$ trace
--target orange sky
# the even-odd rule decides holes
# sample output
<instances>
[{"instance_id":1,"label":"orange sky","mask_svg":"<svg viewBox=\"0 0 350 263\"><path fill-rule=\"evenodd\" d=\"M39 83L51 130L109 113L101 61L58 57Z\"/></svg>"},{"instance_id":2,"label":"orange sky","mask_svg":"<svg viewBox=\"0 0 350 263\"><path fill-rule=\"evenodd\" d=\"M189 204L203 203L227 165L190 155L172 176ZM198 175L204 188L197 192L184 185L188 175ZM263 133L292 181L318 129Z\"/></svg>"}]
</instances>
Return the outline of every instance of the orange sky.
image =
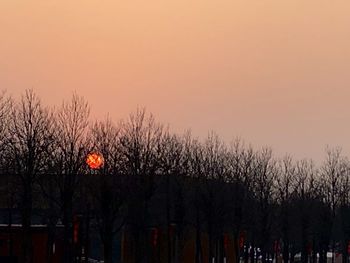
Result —
<instances>
[{"instance_id":1,"label":"orange sky","mask_svg":"<svg viewBox=\"0 0 350 263\"><path fill-rule=\"evenodd\" d=\"M257 146L271 145L278 156L288 152L299 158L306 157L321 160L326 145L341 145L345 153L350 155L350 0L342 0L192 0L122 1L116 0L0 0L0 87L17 96L27 88L34 88L46 104L57 104L74 91L85 96L92 106L94 117L100 118L109 112L114 119L123 118L138 106L144 106L161 121L169 124L176 132L191 128L194 135L205 136L209 130L214 130L227 141L238 135Z\"/></svg>"}]
</instances>

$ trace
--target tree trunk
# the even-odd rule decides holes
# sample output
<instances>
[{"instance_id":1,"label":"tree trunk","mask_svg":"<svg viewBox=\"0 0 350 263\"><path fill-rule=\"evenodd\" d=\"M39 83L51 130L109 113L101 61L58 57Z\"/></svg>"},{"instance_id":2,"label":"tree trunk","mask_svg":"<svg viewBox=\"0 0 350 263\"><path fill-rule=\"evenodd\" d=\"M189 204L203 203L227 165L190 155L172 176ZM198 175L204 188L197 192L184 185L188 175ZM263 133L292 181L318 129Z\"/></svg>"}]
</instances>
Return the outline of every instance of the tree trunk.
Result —
<instances>
[{"instance_id":1,"label":"tree trunk","mask_svg":"<svg viewBox=\"0 0 350 263\"><path fill-rule=\"evenodd\" d=\"M255 253L254 249L255 251L255 246L254 242L252 242L251 251L250 250L251 263L254 263L255 261Z\"/></svg>"},{"instance_id":2,"label":"tree trunk","mask_svg":"<svg viewBox=\"0 0 350 263\"><path fill-rule=\"evenodd\" d=\"M342 263L347 263L348 261L348 242L346 239L343 243L342 256Z\"/></svg>"},{"instance_id":3,"label":"tree trunk","mask_svg":"<svg viewBox=\"0 0 350 263\"><path fill-rule=\"evenodd\" d=\"M166 215L167 233L167 262L170 263L171 263L172 260L171 259L172 252L171 241L170 216L170 187L169 176L171 175L166 175Z\"/></svg>"},{"instance_id":4,"label":"tree trunk","mask_svg":"<svg viewBox=\"0 0 350 263\"><path fill-rule=\"evenodd\" d=\"M262 263L266 263L267 262L266 259L266 253L264 249L261 251L261 261Z\"/></svg>"},{"instance_id":5,"label":"tree trunk","mask_svg":"<svg viewBox=\"0 0 350 263\"><path fill-rule=\"evenodd\" d=\"M113 261L113 234L111 233L105 233L105 237L103 242L104 244L104 262L107 263L112 263Z\"/></svg>"},{"instance_id":6,"label":"tree trunk","mask_svg":"<svg viewBox=\"0 0 350 263\"><path fill-rule=\"evenodd\" d=\"M244 249L244 263L248 263L249 259L249 246L246 242ZM239 263L238 261L237 263Z\"/></svg>"},{"instance_id":7,"label":"tree trunk","mask_svg":"<svg viewBox=\"0 0 350 263\"><path fill-rule=\"evenodd\" d=\"M12 227L12 201L11 204L8 209L9 211L8 210L9 215L8 213L9 231L8 229L9 233L9 248L8 255L11 259L13 256L13 244Z\"/></svg>"},{"instance_id":8,"label":"tree trunk","mask_svg":"<svg viewBox=\"0 0 350 263\"><path fill-rule=\"evenodd\" d=\"M28 183L24 187L22 199L22 219L21 217L22 225L22 260L20 260L24 263L31 263L32 261L32 242L31 227L32 205L32 200L31 187Z\"/></svg>"},{"instance_id":9,"label":"tree trunk","mask_svg":"<svg viewBox=\"0 0 350 263\"><path fill-rule=\"evenodd\" d=\"M324 249L323 245L320 250L319 263L326 263L327 261L327 249Z\"/></svg>"},{"instance_id":10,"label":"tree trunk","mask_svg":"<svg viewBox=\"0 0 350 263\"><path fill-rule=\"evenodd\" d=\"M70 202L69 201L65 201L63 219L64 230L64 234L63 257L63 262L66 263L72 263L73 261L73 242L72 219L73 218L72 211L72 207Z\"/></svg>"},{"instance_id":11,"label":"tree trunk","mask_svg":"<svg viewBox=\"0 0 350 263\"><path fill-rule=\"evenodd\" d=\"M313 241L312 254L312 263L317 263L317 257L316 244L315 237Z\"/></svg>"},{"instance_id":12,"label":"tree trunk","mask_svg":"<svg viewBox=\"0 0 350 263\"><path fill-rule=\"evenodd\" d=\"M283 240L283 259L284 263L288 263L289 261L289 243L288 239L284 239L286 240Z\"/></svg>"},{"instance_id":13,"label":"tree trunk","mask_svg":"<svg viewBox=\"0 0 350 263\"><path fill-rule=\"evenodd\" d=\"M290 256L290 263L294 263L295 259L295 251L294 246L291 247Z\"/></svg>"},{"instance_id":14,"label":"tree trunk","mask_svg":"<svg viewBox=\"0 0 350 263\"><path fill-rule=\"evenodd\" d=\"M196 248L195 259L195 263L202 263L202 257L201 240L201 235L200 224L199 213L199 209L200 208L196 207Z\"/></svg>"},{"instance_id":15,"label":"tree trunk","mask_svg":"<svg viewBox=\"0 0 350 263\"><path fill-rule=\"evenodd\" d=\"M212 225L209 221L208 232L208 253L209 251L208 256L208 263L213 263L216 261L213 261L214 254L213 251L213 236Z\"/></svg>"},{"instance_id":16,"label":"tree trunk","mask_svg":"<svg viewBox=\"0 0 350 263\"><path fill-rule=\"evenodd\" d=\"M52 263L53 261L53 249L55 237L55 233L56 221L51 219L50 218L48 224L47 229L48 233L47 246L47 263Z\"/></svg>"},{"instance_id":17,"label":"tree trunk","mask_svg":"<svg viewBox=\"0 0 350 263\"><path fill-rule=\"evenodd\" d=\"M235 262L238 263L239 263L240 255L239 246L238 242L239 244L239 238L238 234L235 233L233 237L233 244L234 248Z\"/></svg>"},{"instance_id":18,"label":"tree trunk","mask_svg":"<svg viewBox=\"0 0 350 263\"><path fill-rule=\"evenodd\" d=\"M301 253L301 262L303 263L307 263L308 259L307 261L307 238L306 227L307 225L305 215L303 215L302 224L301 228L302 226L301 232L302 230L301 237L301 246L302 244Z\"/></svg>"},{"instance_id":19,"label":"tree trunk","mask_svg":"<svg viewBox=\"0 0 350 263\"><path fill-rule=\"evenodd\" d=\"M90 254L90 208L88 205L86 216L85 232L84 249L85 263L88 263L88 259Z\"/></svg>"}]
</instances>

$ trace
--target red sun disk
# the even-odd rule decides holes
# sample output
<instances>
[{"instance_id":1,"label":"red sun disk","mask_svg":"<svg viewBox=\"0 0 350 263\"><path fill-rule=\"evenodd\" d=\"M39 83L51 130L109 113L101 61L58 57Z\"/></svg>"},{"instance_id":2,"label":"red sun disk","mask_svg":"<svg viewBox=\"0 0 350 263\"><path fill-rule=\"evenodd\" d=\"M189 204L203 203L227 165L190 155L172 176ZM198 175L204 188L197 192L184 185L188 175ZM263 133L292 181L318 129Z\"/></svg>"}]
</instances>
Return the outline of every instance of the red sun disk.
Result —
<instances>
[{"instance_id":1,"label":"red sun disk","mask_svg":"<svg viewBox=\"0 0 350 263\"><path fill-rule=\"evenodd\" d=\"M98 169L102 167L104 162L103 156L101 154L97 153L91 153L87 155L86 161L87 165L92 169Z\"/></svg>"}]
</instances>

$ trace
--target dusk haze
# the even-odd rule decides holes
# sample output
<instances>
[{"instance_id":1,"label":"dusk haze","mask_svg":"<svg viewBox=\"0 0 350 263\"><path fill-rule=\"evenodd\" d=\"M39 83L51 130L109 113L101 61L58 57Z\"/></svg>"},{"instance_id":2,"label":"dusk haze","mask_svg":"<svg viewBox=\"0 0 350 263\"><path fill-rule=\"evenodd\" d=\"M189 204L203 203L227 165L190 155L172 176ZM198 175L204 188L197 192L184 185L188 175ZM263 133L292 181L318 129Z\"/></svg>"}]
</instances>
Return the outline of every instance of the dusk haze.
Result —
<instances>
[{"instance_id":1,"label":"dusk haze","mask_svg":"<svg viewBox=\"0 0 350 263\"><path fill-rule=\"evenodd\" d=\"M327 1L312 0L308 1L253 0L217 1L126 1L98 0L53 1L35 0L29 1L5 0L0 3L0 87L17 96L28 88L34 88L46 104L58 104L74 91L84 96L91 104L93 117L102 118L107 112L115 119L123 118L138 106L144 107L179 133L190 128L195 136L205 137L210 130L214 130L227 141L238 136L257 146L269 145L279 154L290 153L298 158L323 159L326 145L336 146L341 145L346 153L350 153L349 139L350 129L348 103L350 96L350 79L349 75L350 55L350 18L349 14L350 2L345 0Z\"/></svg>"}]
</instances>

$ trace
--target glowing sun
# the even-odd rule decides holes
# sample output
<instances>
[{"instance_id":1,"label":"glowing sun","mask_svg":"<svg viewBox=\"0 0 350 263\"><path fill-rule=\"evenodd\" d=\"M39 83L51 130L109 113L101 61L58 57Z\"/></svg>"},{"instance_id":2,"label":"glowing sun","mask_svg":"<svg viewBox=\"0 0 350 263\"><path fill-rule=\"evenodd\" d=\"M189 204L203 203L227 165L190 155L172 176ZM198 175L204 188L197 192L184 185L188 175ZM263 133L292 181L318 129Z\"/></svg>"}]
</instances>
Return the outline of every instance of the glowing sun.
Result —
<instances>
[{"instance_id":1,"label":"glowing sun","mask_svg":"<svg viewBox=\"0 0 350 263\"><path fill-rule=\"evenodd\" d=\"M102 167L104 163L104 159L102 155L101 154L96 152L92 152L87 155L86 162L88 166L92 169L98 169Z\"/></svg>"}]
</instances>

